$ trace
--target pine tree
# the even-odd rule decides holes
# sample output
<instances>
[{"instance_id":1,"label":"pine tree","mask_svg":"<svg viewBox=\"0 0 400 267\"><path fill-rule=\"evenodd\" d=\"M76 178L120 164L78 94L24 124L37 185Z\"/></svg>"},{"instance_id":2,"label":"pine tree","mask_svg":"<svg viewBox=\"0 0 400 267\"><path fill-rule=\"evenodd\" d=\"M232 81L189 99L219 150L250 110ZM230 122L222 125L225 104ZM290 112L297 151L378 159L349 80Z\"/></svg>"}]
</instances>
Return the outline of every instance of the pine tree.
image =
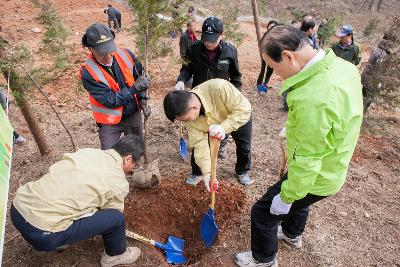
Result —
<instances>
[{"instance_id":1,"label":"pine tree","mask_svg":"<svg viewBox=\"0 0 400 267\"><path fill-rule=\"evenodd\" d=\"M132 29L134 34L136 35L136 45L139 51L139 57L144 63L145 74L148 75L149 70L148 67L149 60L160 57L164 57L168 55L172 52L172 48L169 38L164 38L170 33L175 31L179 28L188 20L188 16L181 16L178 11L179 6L185 1L183 0L179 0L174 2L159 0L127 0L130 6L134 16L135 22ZM145 149L144 153L145 165L150 163L150 159L148 153L148 147L147 143L148 137L148 119L144 118L144 141ZM148 99L148 90L145 95Z\"/></svg>"}]
</instances>

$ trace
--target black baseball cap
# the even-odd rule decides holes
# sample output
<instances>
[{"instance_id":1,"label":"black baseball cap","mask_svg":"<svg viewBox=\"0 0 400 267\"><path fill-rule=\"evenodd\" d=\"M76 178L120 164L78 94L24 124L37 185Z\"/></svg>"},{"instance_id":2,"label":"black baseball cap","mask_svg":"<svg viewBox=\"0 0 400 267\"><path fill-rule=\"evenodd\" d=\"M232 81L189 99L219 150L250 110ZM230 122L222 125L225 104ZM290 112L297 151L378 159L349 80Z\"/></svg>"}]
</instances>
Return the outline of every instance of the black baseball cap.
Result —
<instances>
[{"instance_id":1,"label":"black baseball cap","mask_svg":"<svg viewBox=\"0 0 400 267\"><path fill-rule=\"evenodd\" d=\"M98 53L103 54L111 53L117 50L115 42L114 43L115 36L114 32L109 29L106 25L99 23L94 23L88 28L87 28L86 32L82 38L82 45L86 47L91 47L95 49Z\"/></svg>"},{"instance_id":2,"label":"black baseball cap","mask_svg":"<svg viewBox=\"0 0 400 267\"><path fill-rule=\"evenodd\" d=\"M216 17L208 17L204 22L202 26L202 31L201 40L202 42L206 42L215 43L219 37L223 32L223 24L221 20Z\"/></svg>"}]
</instances>

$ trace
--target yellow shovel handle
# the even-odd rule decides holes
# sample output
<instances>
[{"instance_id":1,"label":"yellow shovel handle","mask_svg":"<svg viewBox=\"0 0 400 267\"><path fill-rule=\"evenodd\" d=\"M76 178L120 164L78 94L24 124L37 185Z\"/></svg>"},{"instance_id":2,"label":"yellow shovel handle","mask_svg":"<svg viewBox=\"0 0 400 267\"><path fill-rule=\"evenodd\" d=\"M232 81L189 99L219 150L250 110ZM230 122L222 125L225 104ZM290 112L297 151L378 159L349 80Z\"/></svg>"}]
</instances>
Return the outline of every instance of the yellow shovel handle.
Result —
<instances>
[{"instance_id":1,"label":"yellow shovel handle","mask_svg":"<svg viewBox=\"0 0 400 267\"><path fill-rule=\"evenodd\" d=\"M142 236L130 231L126 230L126 236L142 242L150 244L154 246L155 246L155 241Z\"/></svg>"},{"instance_id":2,"label":"yellow shovel handle","mask_svg":"<svg viewBox=\"0 0 400 267\"><path fill-rule=\"evenodd\" d=\"M214 210L215 202L215 191L213 187L216 179L217 162L217 158L220 145L220 140L215 138L210 137L209 139L210 143L211 166L211 170L210 187L210 197L211 199L210 208Z\"/></svg>"},{"instance_id":3,"label":"yellow shovel handle","mask_svg":"<svg viewBox=\"0 0 400 267\"><path fill-rule=\"evenodd\" d=\"M182 138L183 136L183 124L184 123L180 122L180 134Z\"/></svg>"}]
</instances>

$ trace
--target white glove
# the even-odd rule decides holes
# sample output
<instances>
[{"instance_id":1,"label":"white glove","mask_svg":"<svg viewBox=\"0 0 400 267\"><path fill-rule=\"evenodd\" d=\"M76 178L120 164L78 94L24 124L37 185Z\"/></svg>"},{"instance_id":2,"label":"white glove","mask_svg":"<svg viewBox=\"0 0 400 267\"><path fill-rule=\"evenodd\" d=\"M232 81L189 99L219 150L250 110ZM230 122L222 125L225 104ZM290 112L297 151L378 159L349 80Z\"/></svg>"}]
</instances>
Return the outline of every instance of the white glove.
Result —
<instances>
[{"instance_id":1,"label":"white glove","mask_svg":"<svg viewBox=\"0 0 400 267\"><path fill-rule=\"evenodd\" d=\"M178 81L180 82L177 82L174 89L177 90L185 90L185 86L183 81Z\"/></svg>"},{"instance_id":2,"label":"white glove","mask_svg":"<svg viewBox=\"0 0 400 267\"><path fill-rule=\"evenodd\" d=\"M209 193L210 191L210 174L207 174L203 175L203 180L206 187ZM218 189L219 184L217 180L215 179L213 187L214 192L215 191L219 190Z\"/></svg>"},{"instance_id":3,"label":"white glove","mask_svg":"<svg viewBox=\"0 0 400 267\"><path fill-rule=\"evenodd\" d=\"M285 127L283 128L282 129L280 133L279 136L284 139L286 138L286 128Z\"/></svg>"},{"instance_id":4,"label":"white glove","mask_svg":"<svg viewBox=\"0 0 400 267\"><path fill-rule=\"evenodd\" d=\"M223 140L221 139L225 138L225 131L221 125L211 125L208 130L210 137L216 138L220 140Z\"/></svg>"},{"instance_id":5,"label":"white glove","mask_svg":"<svg viewBox=\"0 0 400 267\"><path fill-rule=\"evenodd\" d=\"M273 199L270 208L270 213L275 215L279 215L288 214L292 204L288 204L282 201L279 194L277 194Z\"/></svg>"}]
</instances>

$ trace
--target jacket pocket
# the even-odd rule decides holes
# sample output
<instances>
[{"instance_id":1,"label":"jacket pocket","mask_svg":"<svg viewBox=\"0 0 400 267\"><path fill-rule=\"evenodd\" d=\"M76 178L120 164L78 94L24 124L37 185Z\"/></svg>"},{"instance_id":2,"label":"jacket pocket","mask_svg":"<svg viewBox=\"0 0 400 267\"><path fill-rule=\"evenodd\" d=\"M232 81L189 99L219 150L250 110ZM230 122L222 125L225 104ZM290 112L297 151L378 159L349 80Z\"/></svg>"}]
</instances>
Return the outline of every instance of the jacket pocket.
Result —
<instances>
[{"instance_id":1,"label":"jacket pocket","mask_svg":"<svg viewBox=\"0 0 400 267\"><path fill-rule=\"evenodd\" d=\"M230 64L229 60L218 60L217 66L217 70L220 72L228 73L229 68L229 64Z\"/></svg>"}]
</instances>

